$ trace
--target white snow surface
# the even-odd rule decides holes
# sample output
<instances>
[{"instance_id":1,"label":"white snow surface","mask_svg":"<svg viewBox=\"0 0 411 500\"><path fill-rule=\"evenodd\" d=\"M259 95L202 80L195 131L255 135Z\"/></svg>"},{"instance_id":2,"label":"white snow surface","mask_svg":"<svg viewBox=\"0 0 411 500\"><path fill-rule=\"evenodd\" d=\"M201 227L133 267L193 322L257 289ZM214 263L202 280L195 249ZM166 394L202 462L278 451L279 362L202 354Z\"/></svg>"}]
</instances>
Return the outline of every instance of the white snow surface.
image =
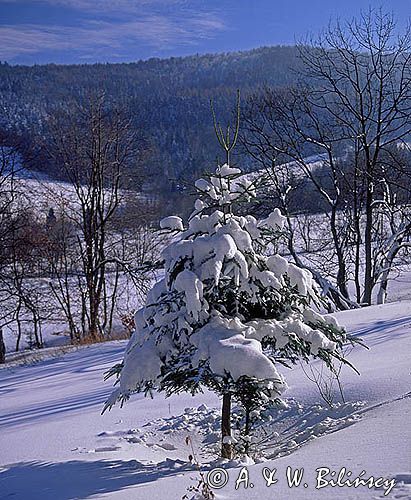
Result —
<instances>
[{"instance_id":1,"label":"white snow surface","mask_svg":"<svg viewBox=\"0 0 411 500\"><path fill-rule=\"evenodd\" d=\"M58 357L46 357L26 366L7 365L0 370L0 498L18 500L120 499L141 500L160 500L181 499L190 485L195 485L198 472L187 460L192 451L184 439L190 436L198 459L202 462L205 471L222 464L215 461L215 450L218 445L220 401L211 393L195 396L181 395L166 399L160 394L151 399L136 394L123 409L117 407L100 417L102 406L112 388L112 381L102 382L103 372L122 358L125 342L112 342L77 349ZM392 498L411 499L410 390L411 301L405 301L335 314L338 322L347 326L350 332L360 335L370 349L354 348L348 359L360 370L360 377L348 368L343 370L342 377L346 402L339 402L331 409L322 401L314 384L307 379L300 366L281 370L286 376L289 387L283 395L288 403L286 408L274 410L269 425L272 432L263 447L266 461L252 465L252 460L245 461L253 487L235 489L235 481L240 472L239 462L223 465L229 473L228 485L215 492L217 499L257 499L346 500ZM328 467L337 473L345 466L356 478L363 470L365 479L372 476L396 481L393 490L385 497L383 488L327 487L315 490L316 470L320 467ZM286 467L304 468L304 485L288 488L286 478ZM276 469L277 483L267 487L263 474L268 475L265 468Z\"/></svg>"},{"instance_id":2,"label":"white snow surface","mask_svg":"<svg viewBox=\"0 0 411 500\"><path fill-rule=\"evenodd\" d=\"M168 216L170 217L163 218L160 222L160 228L163 229L182 231L183 229L183 223L181 218L177 216Z\"/></svg>"}]
</instances>

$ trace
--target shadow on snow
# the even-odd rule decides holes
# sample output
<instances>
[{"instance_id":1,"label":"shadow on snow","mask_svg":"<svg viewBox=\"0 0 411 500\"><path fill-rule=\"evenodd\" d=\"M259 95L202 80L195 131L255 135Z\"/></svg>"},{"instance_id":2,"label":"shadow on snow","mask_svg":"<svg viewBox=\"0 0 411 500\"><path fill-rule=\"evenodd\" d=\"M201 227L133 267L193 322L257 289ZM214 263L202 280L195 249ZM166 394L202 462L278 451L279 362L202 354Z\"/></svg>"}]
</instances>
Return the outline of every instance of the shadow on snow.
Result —
<instances>
[{"instance_id":1,"label":"shadow on snow","mask_svg":"<svg viewBox=\"0 0 411 500\"><path fill-rule=\"evenodd\" d=\"M180 461L167 460L160 463L154 464L144 464L135 460L128 461L114 460L86 461L72 461L56 463L32 462L23 462L12 464L0 469L0 490L2 499L25 500L61 500L84 499L94 495L109 493L133 486L143 485L168 476L174 476L188 470L192 470L191 465ZM147 498L147 493L143 487L142 491L134 488L132 496L135 500ZM189 483L182 480L182 494Z\"/></svg>"}]
</instances>

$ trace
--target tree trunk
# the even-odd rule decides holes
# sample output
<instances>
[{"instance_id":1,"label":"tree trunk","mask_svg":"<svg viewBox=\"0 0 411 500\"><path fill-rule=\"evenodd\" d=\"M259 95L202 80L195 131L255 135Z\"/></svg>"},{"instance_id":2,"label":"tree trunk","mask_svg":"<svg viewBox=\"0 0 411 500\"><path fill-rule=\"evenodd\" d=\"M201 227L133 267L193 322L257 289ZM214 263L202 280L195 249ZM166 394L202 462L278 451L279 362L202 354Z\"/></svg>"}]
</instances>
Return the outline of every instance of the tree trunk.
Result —
<instances>
[{"instance_id":1,"label":"tree trunk","mask_svg":"<svg viewBox=\"0 0 411 500\"><path fill-rule=\"evenodd\" d=\"M392 248L388 253L388 255L383 265L384 270L381 276L380 285L377 297L377 304L384 304L386 301L389 276L392 269L393 262L401 248L401 244L404 238L399 238Z\"/></svg>"},{"instance_id":2,"label":"tree trunk","mask_svg":"<svg viewBox=\"0 0 411 500\"><path fill-rule=\"evenodd\" d=\"M245 427L244 434L247 438L250 436L251 424L251 410L249 406L245 407ZM250 443L248 439L244 441L244 452L247 456L250 450Z\"/></svg>"},{"instance_id":3,"label":"tree trunk","mask_svg":"<svg viewBox=\"0 0 411 500\"><path fill-rule=\"evenodd\" d=\"M364 284L363 305L371 305L372 299L373 282L372 269L372 235L373 213L372 203L373 199L372 187L369 184L367 187L365 212L366 218L365 237L364 241L365 253L365 267ZM368 167L367 174L371 178L371 171Z\"/></svg>"},{"instance_id":4,"label":"tree trunk","mask_svg":"<svg viewBox=\"0 0 411 500\"><path fill-rule=\"evenodd\" d=\"M388 273L384 273L380 286L377 297L377 304L382 305L380 304L385 304L386 299L387 295L388 281Z\"/></svg>"},{"instance_id":5,"label":"tree trunk","mask_svg":"<svg viewBox=\"0 0 411 500\"><path fill-rule=\"evenodd\" d=\"M3 339L3 331L0 327L0 364L4 364L5 362L5 358L6 350L5 345Z\"/></svg>"},{"instance_id":6,"label":"tree trunk","mask_svg":"<svg viewBox=\"0 0 411 500\"><path fill-rule=\"evenodd\" d=\"M338 264L337 281L337 287L341 293L344 298L349 299L349 296L347 286L347 281L345 259L342 244L339 238L337 224L337 205L333 204L331 212L331 216L330 223L334 246L336 252Z\"/></svg>"},{"instance_id":7,"label":"tree trunk","mask_svg":"<svg viewBox=\"0 0 411 500\"><path fill-rule=\"evenodd\" d=\"M222 445L221 452L222 458L232 459L232 443L225 443L224 437L231 437L231 419L230 421L231 413L231 394L227 393L223 395L222 412L222 423L221 427L222 435Z\"/></svg>"}]
</instances>

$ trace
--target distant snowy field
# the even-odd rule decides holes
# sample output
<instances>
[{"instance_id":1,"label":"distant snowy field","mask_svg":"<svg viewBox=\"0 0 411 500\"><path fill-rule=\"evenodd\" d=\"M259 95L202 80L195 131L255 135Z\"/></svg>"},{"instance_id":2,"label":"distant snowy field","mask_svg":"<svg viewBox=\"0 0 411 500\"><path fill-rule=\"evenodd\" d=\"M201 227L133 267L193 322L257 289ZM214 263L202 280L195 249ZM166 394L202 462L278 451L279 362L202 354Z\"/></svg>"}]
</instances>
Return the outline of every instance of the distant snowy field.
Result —
<instances>
[{"instance_id":1,"label":"distant snowy field","mask_svg":"<svg viewBox=\"0 0 411 500\"><path fill-rule=\"evenodd\" d=\"M54 350L38 354L34 364L19 366L18 361L0 370L0 498L18 500L120 499L141 500L180 500L190 485L195 485L198 473L187 460L191 451L184 441L187 436L191 436L197 456L205 467L216 467L214 450L218 433L220 401L210 393L194 397L183 395L165 399L159 395L150 400L137 395L122 409L116 408L100 417L103 402L111 390L112 381L102 383L103 372L122 358L125 342L111 342L70 350L57 358ZM330 410L321 399L314 384L308 380L299 366L291 370L283 369L289 388L285 395L289 408L273 413L270 428L272 433L264 446L266 462L247 466L252 487L235 489L235 481L241 469L232 465L227 468L230 478L226 487L215 491L216 499L342 499L411 498L411 362L411 300L338 313L338 320L364 339L370 349L355 348L349 358L361 373L361 377L346 368L342 375L346 401ZM371 476L395 480L396 485L388 496L384 496L384 489L333 487L315 488L316 470L326 466L338 473L343 466L352 472L353 479L364 470L363 478ZM286 467L304 468L304 482L298 487L288 488L286 478ZM268 488L262 474L264 466L276 470L277 483Z\"/></svg>"}]
</instances>

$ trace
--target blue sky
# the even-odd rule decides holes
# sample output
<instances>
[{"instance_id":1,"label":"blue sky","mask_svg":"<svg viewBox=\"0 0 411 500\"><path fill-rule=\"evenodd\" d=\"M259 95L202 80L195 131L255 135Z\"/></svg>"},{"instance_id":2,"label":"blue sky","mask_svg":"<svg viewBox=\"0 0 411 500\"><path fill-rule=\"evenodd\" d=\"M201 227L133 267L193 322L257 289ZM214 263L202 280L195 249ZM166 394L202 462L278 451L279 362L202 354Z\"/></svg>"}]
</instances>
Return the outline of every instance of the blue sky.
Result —
<instances>
[{"instance_id":1,"label":"blue sky","mask_svg":"<svg viewBox=\"0 0 411 500\"><path fill-rule=\"evenodd\" d=\"M368 0L37 0L0 0L0 60L15 64L121 62L127 62L154 57L167 57L201 53L243 50L267 45L292 44L309 33L315 33L327 25L331 17L350 18L371 7L382 7L395 13L401 30L411 14L411 0L386 0L378 3Z\"/></svg>"}]
</instances>

